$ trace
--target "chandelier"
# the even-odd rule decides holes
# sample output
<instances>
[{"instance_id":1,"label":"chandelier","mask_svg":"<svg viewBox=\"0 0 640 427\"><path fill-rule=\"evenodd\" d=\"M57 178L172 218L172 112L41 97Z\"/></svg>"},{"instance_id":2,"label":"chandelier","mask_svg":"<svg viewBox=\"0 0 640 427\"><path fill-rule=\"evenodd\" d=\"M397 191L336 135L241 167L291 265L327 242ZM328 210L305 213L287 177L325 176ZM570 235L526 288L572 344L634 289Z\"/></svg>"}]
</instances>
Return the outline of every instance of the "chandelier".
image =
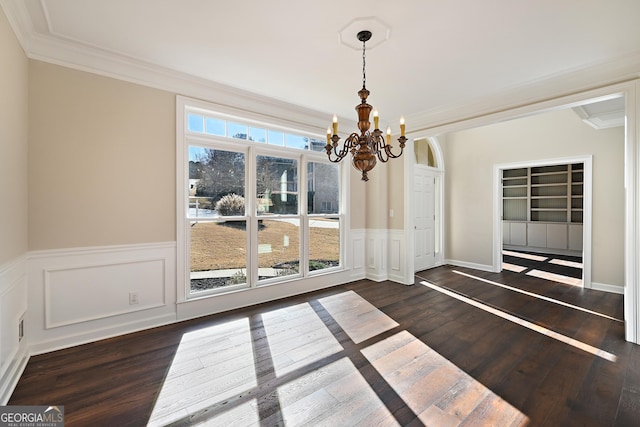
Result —
<instances>
[{"instance_id":1,"label":"chandelier","mask_svg":"<svg viewBox=\"0 0 640 427\"><path fill-rule=\"evenodd\" d=\"M382 132L379 128L379 118L377 110L373 110L374 126L374 131L369 131L371 124L369 120L372 106L367 103L367 98L370 93L366 88L366 60L366 43L372 36L371 32L366 30L358 32L357 37L363 44L362 52L363 66L363 88L357 92L362 102L355 107L358 115L358 128L361 133L353 132L345 140L343 145L339 149L338 123L337 116L333 115L333 127L327 129L327 144L325 148L330 161L336 163L341 161L350 152L352 156L352 163L355 169L362 172L362 181L368 181L367 173L374 168L378 160L385 163L391 158L397 158L401 156L406 143L404 118L400 118L400 125L401 135L398 139L401 151L397 154L392 153L391 138L391 128L387 127L386 142Z\"/></svg>"}]
</instances>

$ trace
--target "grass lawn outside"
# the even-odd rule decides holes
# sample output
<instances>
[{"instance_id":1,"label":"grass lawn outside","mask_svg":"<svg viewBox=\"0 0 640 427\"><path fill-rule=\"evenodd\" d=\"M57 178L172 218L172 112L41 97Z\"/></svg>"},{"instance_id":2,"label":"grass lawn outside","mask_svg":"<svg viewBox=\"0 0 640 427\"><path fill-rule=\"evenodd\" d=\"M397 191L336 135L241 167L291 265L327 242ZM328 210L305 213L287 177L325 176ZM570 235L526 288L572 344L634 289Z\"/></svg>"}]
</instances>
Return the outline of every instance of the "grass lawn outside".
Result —
<instances>
[{"instance_id":1,"label":"grass lawn outside","mask_svg":"<svg viewBox=\"0 0 640 427\"><path fill-rule=\"evenodd\" d=\"M244 222L229 222L225 223L207 222L199 222L191 225L191 247L190 266L192 272L201 271L236 269L246 269L247 236ZM276 268L283 263L299 262L300 227L284 220L263 219L258 232L259 254L258 258L259 268ZM309 233L309 256L310 260L338 262L339 258L340 228L318 227L311 226ZM332 220L321 220L315 221L319 223Z\"/></svg>"}]
</instances>

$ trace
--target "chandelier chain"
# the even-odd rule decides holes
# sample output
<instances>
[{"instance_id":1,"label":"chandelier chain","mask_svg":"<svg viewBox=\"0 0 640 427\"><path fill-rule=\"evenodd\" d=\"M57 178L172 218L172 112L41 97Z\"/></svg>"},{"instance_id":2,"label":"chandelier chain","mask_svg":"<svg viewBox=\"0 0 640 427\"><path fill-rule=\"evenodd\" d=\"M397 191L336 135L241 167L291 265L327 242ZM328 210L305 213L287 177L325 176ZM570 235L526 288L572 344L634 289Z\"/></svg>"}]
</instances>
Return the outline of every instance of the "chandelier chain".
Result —
<instances>
[{"instance_id":1,"label":"chandelier chain","mask_svg":"<svg viewBox=\"0 0 640 427\"><path fill-rule=\"evenodd\" d=\"M362 56L363 64L363 88L367 87L366 86L366 57L365 53L366 49L366 41L363 41L363 52Z\"/></svg>"}]
</instances>

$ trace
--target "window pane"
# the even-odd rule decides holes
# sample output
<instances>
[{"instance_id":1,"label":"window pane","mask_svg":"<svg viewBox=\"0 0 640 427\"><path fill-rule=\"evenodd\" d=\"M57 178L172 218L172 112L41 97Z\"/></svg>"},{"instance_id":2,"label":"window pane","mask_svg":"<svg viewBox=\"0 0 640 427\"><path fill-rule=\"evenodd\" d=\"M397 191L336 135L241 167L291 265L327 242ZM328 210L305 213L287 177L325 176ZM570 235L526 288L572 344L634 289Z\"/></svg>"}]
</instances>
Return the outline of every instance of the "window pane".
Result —
<instances>
[{"instance_id":1,"label":"window pane","mask_svg":"<svg viewBox=\"0 0 640 427\"><path fill-rule=\"evenodd\" d=\"M311 150L314 151L321 152L325 152L326 140L320 140L311 138L313 139L310 140L311 144Z\"/></svg>"},{"instance_id":2,"label":"window pane","mask_svg":"<svg viewBox=\"0 0 640 427\"><path fill-rule=\"evenodd\" d=\"M290 148L303 149L308 150L308 138L298 135L285 134L286 146Z\"/></svg>"},{"instance_id":3,"label":"window pane","mask_svg":"<svg viewBox=\"0 0 640 427\"><path fill-rule=\"evenodd\" d=\"M246 125L239 124L231 122L228 122L228 136L232 138L241 139L242 139L246 140L248 132L247 127Z\"/></svg>"},{"instance_id":4,"label":"window pane","mask_svg":"<svg viewBox=\"0 0 640 427\"><path fill-rule=\"evenodd\" d=\"M309 214L335 214L339 213L339 165L315 162L308 162L308 193L307 197Z\"/></svg>"},{"instance_id":5,"label":"window pane","mask_svg":"<svg viewBox=\"0 0 640 427\"><path fill-rule=\"evenodd\" d=\"M256 191L257 189L256 202L257 210L259 215L272 214L298 214L298 173L297 160L258 155L256 161Z\"/></svg>"},{"instance_id":6,"label":"window pane","mask_svg":"<svg viewBox=\"0 0 640 427\"><path fill-rule=\"evenodd\" d=\"M249 130L249 139L252 141L266 143L267 139L266 140L267 136L266 129L260 128L256 128L250 127Z\"/></svg>"},{"instance_id":7,"label":"window pane","mask_svg":"<svg viewBox=\"0 0 640 427\"><path fill-rule=\"evenodd\" d=\"M189 131L196 132L200 132L200 133L204 131L204 121L203 123L204 118L203 116L190 113L187 116L187 128Z\"/></svg>"},{"instance_id":8,"label":"window pane","mask_svg":"<svg viewBox=\"0 0 640 427\"><path fill-rule=\"evenodd\" d=\"M284 134L285 133L276 131L270 130L268 132L268 144L273 145L280 145L280 146L284 145Z\"/></svg>"},{"instance_id":9,"label":"window pane","mask_svg":"<svg viewBox=\"0 0 640 427\"><path fill-rule=\"evenodd\" d=\"M309 271L314 271L339 266L340 262L340 222L338 218L309 218Z\"/></svg>"},{"instance_id":10,"label":"window pane","mask_svg":"<svg viewBox=\"0 0 640 427\"><path fill-rule=\"evenodd\" d=\"M245 157L243 153L221 150L217 150L194 146L189 146L190 155L189 170L189 217L196 218L201 218L225 216L245 216L245 211L244 197L245 193Z\"/></svg>"},{"instance_id":11,"label":"window pane","mask_svg":"<svg viewBox=\"0 0 640 427\"><path fill-rule=\"evenodd\" d=\"M190 289L191 293L206 291L214 289L246 284L246 221L227 221L223 223L209 222L192 222L190 229L191 236L190 255Z\"/></svg>"},{"instance_id":12,"label":"window pane","mask_svg":"<svg viewBox=\"0 0 640 427\"><path fill-rule=\"evenodd\" d=\"M205 121L206 129L206 133L209 134L221 136L225 136L225 127L226 121L224 120L207 117Z\"/></svg>"},{"instance_id":13,"label":"window pane","mask_svg":"<svg viewBox=\"0 0 640 427\"><path fill-rule=\"evenodd\" d=\"M300 219L283 219L281 220L260 220L258 228L258 252L259 274L260 279L293 275L299 273L299 263L300 249L299 245L300 227Z\"/></svg>"}]
</instances>

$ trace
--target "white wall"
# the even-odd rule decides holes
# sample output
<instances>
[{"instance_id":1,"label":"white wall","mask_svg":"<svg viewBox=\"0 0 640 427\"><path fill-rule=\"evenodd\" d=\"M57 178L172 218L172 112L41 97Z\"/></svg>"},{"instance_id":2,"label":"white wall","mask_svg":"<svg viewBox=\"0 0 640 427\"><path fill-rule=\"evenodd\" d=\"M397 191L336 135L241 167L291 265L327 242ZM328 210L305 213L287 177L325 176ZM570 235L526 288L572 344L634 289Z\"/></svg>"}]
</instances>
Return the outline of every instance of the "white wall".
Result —
<instances>
[{"instance_id":1,"label":"white wall","mask_svg":"<svg viewBox=\"0 0 640 427\"><path fill-rule=\"evenodd\" d=\"M446 187L445 204L447 221L446 236L446 259L484 266L492 266L492 169L494 164L509 163L584 155L593 155L593 255L592 281L603 285L619 287L624 287L624 127L596 130L582 122L572 110L567 109L538 115L448 134L442 139L446 165Z\"/></svg>"}]
</instances>

